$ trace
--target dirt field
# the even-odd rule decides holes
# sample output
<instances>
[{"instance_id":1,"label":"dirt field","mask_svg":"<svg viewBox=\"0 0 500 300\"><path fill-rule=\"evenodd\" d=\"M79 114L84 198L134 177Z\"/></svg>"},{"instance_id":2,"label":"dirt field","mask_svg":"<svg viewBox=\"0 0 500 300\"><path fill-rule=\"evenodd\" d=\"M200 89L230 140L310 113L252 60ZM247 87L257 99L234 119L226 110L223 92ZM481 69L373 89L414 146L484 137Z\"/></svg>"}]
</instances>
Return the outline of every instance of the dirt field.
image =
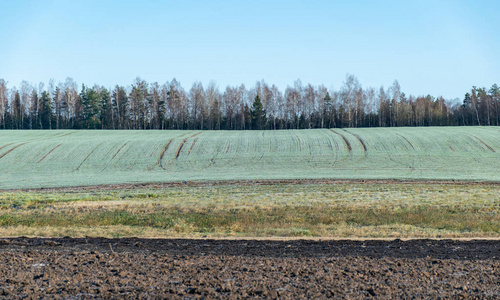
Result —
<instances>
[{"instance_id":1,"label":"dirt field","mask_svg":"<svg viewBox=\"0 0 500 300\"><path fill-rule=\"evenodd\" d=\"M492 240L458 241L447 240L337 241L292 240L286 241L258 240L160 239L65 239L15 238L0 240L0 298L53 298L76 299L109 298L178 298L182 299L271 298L277 299L306 298L316 299L327 298L454 298L500 298L500 242Z\"/></svg>"}]
</instances>

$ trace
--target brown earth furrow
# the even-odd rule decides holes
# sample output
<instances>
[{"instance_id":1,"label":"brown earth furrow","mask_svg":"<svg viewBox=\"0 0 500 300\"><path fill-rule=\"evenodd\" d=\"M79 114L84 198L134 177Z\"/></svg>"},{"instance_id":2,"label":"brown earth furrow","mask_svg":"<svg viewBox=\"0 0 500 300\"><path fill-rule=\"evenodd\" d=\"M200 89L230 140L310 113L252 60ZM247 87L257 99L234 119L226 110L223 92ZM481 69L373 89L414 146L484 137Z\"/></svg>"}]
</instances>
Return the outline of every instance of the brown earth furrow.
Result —
<instances>
[{"instance_id":1,"label":"brown earth furrow","mask_svg":"<svg viewBox=\"0 0 500 300\"><path fill-rule=\"evenodd\" d=\"M352 147L350 143L347 138L343 135L337 132L332 129L328 129L335 134L339 135L343 140L345 144L348 149L349 154L351 154L352 150Z\"/></svg>"},{"instance_id":2,"label":"brown earth furrow","mask_svg":"<svg viewBox=\"0 0 500 300\"><path fill-rule=\"evenodd\" d=\"M472 136L475 138L488 148L489 150L495 153L496 151L489 145L479 138L475 136Z\"/></svg>"},{"instance_id":3,"label":"brown earth furrow","mask_svg":"<svg viewBox=\"0 0 500 300\"><path fill-rule=\"evenodd\" d=\"M198 139L198 137L196 137L193 141L193 143L192 143L188 152L188 156L190 154L196 143Z\"/></svg>"},{"instance_id":4,"label":"brown earth furrow","mask_svg":"<svg viewBox=\"0 0 500 300\"><path fill-rule=\"evenodd\" d=\"M415 149L413 145L405 136L399 134L395 134L403 138L410 146L414 151Z\"/></svg>"},{"instance_id":5,"label":"brown earth furrow","mask_svg":"<svg viewBox=\"0 0 500 300\"><path fill-rule=\"evenodd\" d=\"M62 137L70 135L76 133L74 132L69 132L71 133L64 134L58 137Z\"/></svg>"},{"instance_id":6,"label":"brown earth furrow","mask_svg":"<svg viewBox=\"0 0 500 300\"><path fill-rule=\"evenodd\" d=\"M98 145L83 159L83 160L75 170L76 171L80 170L79 169L83 164L95 151L102 143Z\"/></svg>"},{"instance_id":7,"label":"brown earth furrow","mask_svg":"<svg viewBox=\"0 0 500 300\"><path fill-rule=\"evenodd\" d=\"M37 163L40 163L42 161L55 150L63 144L60 144L58 145L49 151L45 156L40 159Z\"/></svg>"},{"instance_id":8,"label":"brown earth furrow","mask_svg":"<svg viewBox=\"0 0 500 300\"><path fill-rule=\"evenodd\" d=\"M196 136L202 133L203 132L199 132L182 140L175 154L174 160L175 159L177 159L180 154L180 152L183 146L188 139Z\"/></svg>"},{"instance_id":9,"label":"brown earth furrow","mask_svg":"<svg viewBox=\"0 0 500 300\"><path fill-rule=\"evenodd\" d=\"M170 145L174 139L174 137L167 142L163 148L157 161L156 165L158 165L163 169L165 169L162 164L163 158Z\"/></svg>"},{"instance_id":10,"label":"brown earth furrow","mask_svg":"<svg viewBox=\"0 0 500 300\"><path fill-rule=\"evenodd\" d=\"M112 159L113 160L119 153L129 142L127 142L121 146L113 156Z\"/></svg>"},{"instance_id":11,"label":"brown earth furrow","mask_svg":"<svg viewBox=\"0 0 500 300\"><path fill-rule=\"evenodd\" d=\"M8 144L7 144L3 146L0 147L0 150L4 148L13 144L15 143L10 143Z\"/></svg>"},{"instance_id":12,"label":"brown earth furrow","mask_svg":"<svg viewBox=\"0 0 500 300\"><path fill-rule=\"evenodd\" d=\"M8 154L19 147L27 143L27 142L23 143L22 143L12 148L6 152L4 154L0 155L0 159L1 159Z\"/></svg>"},{"instance_id":13,"label":"brown earth furrow","mask_svg":"<svg viewBox=\"0 0 500 300\"><path fill-rule=\"evenodd\" d=\"M342 130L354 136L359 141L362 146L365 158L367 155L367 148L364 142L360 136L356 134L350 132L344 129Z\"/></svg>"}]
</instances>

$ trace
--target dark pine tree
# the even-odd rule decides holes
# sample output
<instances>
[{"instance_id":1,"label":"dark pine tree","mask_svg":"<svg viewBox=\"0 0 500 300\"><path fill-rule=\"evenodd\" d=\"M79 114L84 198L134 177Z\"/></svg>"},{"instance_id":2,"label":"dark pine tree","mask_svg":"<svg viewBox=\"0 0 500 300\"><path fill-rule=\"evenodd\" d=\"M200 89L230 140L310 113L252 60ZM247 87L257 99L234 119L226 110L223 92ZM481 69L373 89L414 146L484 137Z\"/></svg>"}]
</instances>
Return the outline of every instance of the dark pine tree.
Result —
<instances>
[{"instance_id":1,"label":"dark pine tree","mask_svg":"<svg viewBox=\"0 0 500 300\"><path fill-rule=\"evenodd\" d=\"M49 93L47 91L43 91L42 93L41 102L41 108L40 119L41 129L52 129L51 123L52 115L51 101Z\"/></svg>"},{"instance_id":2,"label":"dark pine tree","mask_svg":"<svg viewBox=\"0 0 500 300\"><path fill-rule=\"evenodd\" d=\"M259 96L257 95L254 102L251 110L252 130L260 130L265 129L267 121L266 118L266 114Z\"/></svg>"}]
</instances>

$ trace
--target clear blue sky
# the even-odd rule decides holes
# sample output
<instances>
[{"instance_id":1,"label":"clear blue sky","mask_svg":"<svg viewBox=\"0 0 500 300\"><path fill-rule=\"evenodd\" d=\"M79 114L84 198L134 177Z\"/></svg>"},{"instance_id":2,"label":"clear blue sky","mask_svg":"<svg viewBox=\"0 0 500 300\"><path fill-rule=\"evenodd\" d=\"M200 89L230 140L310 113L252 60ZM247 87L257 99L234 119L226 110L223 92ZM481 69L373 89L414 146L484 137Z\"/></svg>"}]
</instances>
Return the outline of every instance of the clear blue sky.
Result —
<instances>
[{"instance_id":1,"label":"clear blue sky","mask_svg":"<svg viewBox=\"0 0 500 300\"><path fill-rule=\"evenodd\" d=\"M138 76L148 81L163 83L175 77L188 90L194 81L201 81L204 85L214 79L222 90L227 85L245 84L249 88L258 80L263 79L270 84L275 84L282 90L299 78L305 83L320 84L339 89L347 73L356 75L363 87L388 87L397 78L405 94L443 96L448 99L461 98L473 85L489 87L494 83L500 84L500 1L262 1L168 1L84 0L80 1L0 0L0 77L9 82L9 87L18 86L23 79L35 84L54 78L58 82L71 77L80 84L99 84L110 88L116 84L129 85Z\"/></svg>"}]
</instances>

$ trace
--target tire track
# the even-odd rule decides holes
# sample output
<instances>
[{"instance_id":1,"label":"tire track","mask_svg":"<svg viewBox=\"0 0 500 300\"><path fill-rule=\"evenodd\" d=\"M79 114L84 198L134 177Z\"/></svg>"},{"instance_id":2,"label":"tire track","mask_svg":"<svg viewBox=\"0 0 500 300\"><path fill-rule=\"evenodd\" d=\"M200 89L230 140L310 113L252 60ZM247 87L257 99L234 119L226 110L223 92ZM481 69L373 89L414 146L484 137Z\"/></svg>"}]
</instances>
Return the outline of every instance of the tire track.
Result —
<instances>
[{"instance_id":1,"label":"tire track","mask_svg":"<svg viewBox=\"0 0 500 300\"><path fill-rule=\"evenodd\" d=\"M389 160L399 165L409 168L411 172L415 171L416 167L415 166L417 162L417 158L416 158L409 153L407 153L407 160L408 164L404 163L404 159L403 161L399 161L390 154L389 155L390 151L386 152L388 153ZM406 143L410 146L411 150L416 150L413 144L409 139L402 135L398 133L394 134L405 140ZM408 146L405 148L409 150Z\"/></svg>"},{"instance_id":2,"label":"tire track","mask_svg":"<svg viewBox=\"0 0 500 300\"><path fill-rule=\"evenodd\" d=\"M302 151L301 146L301 142L300 138L295 132L294 130L293 132L296 137L298 141L299 148L299 152L301 152Z\"/></svg>"},{"instance_id":3,"label":"tire track","mask_svg":"<svg viewBox=\"0 0 500 300\"><path fill-rule=\"evenodd\" d=\"M196 136L202 133L203 132L199 132L191 136L187 137L184 139L183 139L178 148L175 155L174 159L177 159L178 158L183 147L185 143L188 139Z\"/></svg>"},{"instance_id":4,"label":"tire track","mask_svg":"<svg viewBox=\"0 0 500 300\"><path fill-rule=\"evenodd\" d=\"M53 136L59 138L61 137L63 137L76 133L74 132L69 132L71 133L67 133L59 136L60 135Z\"/></svg>"},{"instance_id":5,"label":"tire track","mask_svg":"<svg viewBox=\"0 0 500 300\"><path fill-rule=\"evenodd\" d=\"M484 145L491 151L494 153L496 153L496 151L489 145L479 138L473 135L472 136Z\"/></svg>"},{"instance_id":6,"label":"tire track","mask_svg":"<svg viewBox=\"0 0 500 300\"><path fill-rule=\"evenodd\" d=\"M164 156L170 145L175 138L171 138L165 145L162 150L158 159L155 165L153 166L155 166L159 165L162 169L166 170L163 166L162 161Z\"/></svg>"},{"instance_id":7,"label":"tire track","mask_svg":"<svg viewBox=\"0 0 500 300\"><path fill-rule=\"evenodd\" d=\"M123 144L113 156L111 160L113 160L119 153L129 142L125 142L127 143Z\"/></svg>"},{"instance_id":8,"label":"tire track","mask_svg":"<svg viewBox=\"0 0 500 300\"><path fill-rule=\"evenodd\" d=\"M0 147L0 150L4 148L13 144L15 143L10 143L8 144L7 144L3 146Z\"/></svg>"},{"instance_id":9,"label":"tire track","mask_svg":"<svg viewBox=\"0 0 500 300\"><path fill-rule=\"evenodd\" d=\"M412 143L404 136L397 133L395 134L403 138L410 146L414 151L415 149Z\"/></svg>"},{"instance_id":10,"label":"tire track","mask_svg":"<svg viewBox=\"0 0 500 300\"><path fill-rule=\"evenodd\" d=\"M364 157L365 159L367 156L367 148L364 142L360 136L354 133L347 131L344 129L342 129L343 131L352 135L359 141L363 149Z\"/></svg>"},{"instance_id":11,"label":"tire track","mask_svg":"<svg viewBox=\"0 0 500 300\"><path fill-rule=\"evenodd\" d=\"M331 131L335 134L339 135L343 140L348 150L349 154L350 155L351 155L352 149L352 147L350 143L347 138L343 135L337 132L332 129L328 129Z\"/></svg>"},{"instance_id":12,"label":"tire track","mask_svg":"<svg viewBox=\"0 0 500 300\"><path fill-rule=\"evenodd\" d=\"M336 151L334 150L338 150L338 144L334 141L336 140L332 139L331 135L327 134L327 132L325 132L325 135L327 139L330 150L334 153L335 157L333 163L332 161L332 166L334 166L338 159L338 152L340 151ZM334 145L335 143L335 147Z\"/></svg>"},{"instance_id":13,"label":"tire track","mask_svg":"<svg viewBox=\"0 0 500 300\"><path fill-rule=\"evenodd\" d=\"M236 159L239 152L236 150L232 152L229 152L230 148L231 150L231 145L235 150L235 147L238 147L238 143L234 143L232 146L230 140L226 149L226 150L225 154L230 153L231 157L227 159L224 159L223 162L218 162L219 167L223 167L232 165L232 164ZM217 155L217 153L215 156L210 159L211 165L210 163L209 167L214 166L216 162L215 159Z\"/></svg>"},{"instance_id":14,"label":"tire track","mask_svg":"<svg viewBox=\"0 0 500 300\"><path fill-rule=\"evenodd\" d=\"M337 153L335 159L334 166L335 164L336 163L340 163L346 160L350 157L352 156L352 148L350 144L350 143L345 136L337 132L332 129L329 129L330 131L336 135L340 136L344 142L344 143L348 150L348 152L343 158L339 159L338 160L338 155ZM338 145L337 142L336 145ZM339 150L340 152L340 149Z\"/></svg>"},{"instance_id":15,"label":"tire track","mask_svg":"<svg viewBox=\"0 0 500 300\"><path fill-rule=\"evenodd\" d=\"M196 137L191 145L189 150L188 151L188 155L190 154L196 143L199 138L197 137Z\"/></svg>"},{"instance_id":16,"label":"tire track","mask_svg":"<svg viewBox=\"0 0 500 300\"><path fill-rule=\"evenodd\" d=\"M100 147L103 143L101 143L95 147L85 158L75 170L76 171L80 170L79 169L88 158Z\"/></svg>"},{"instance_id":17,"label":"tire track","mask_svg":"<svg viewBox=\"0 0 500 300\"><path fill-rule=\"evenodd\" d=\"M8 154L19 147L23 145L27 144L27 142L20 144L12 148L6 152L4 154L0 155L0 159L1 159Z\"/></svg>"},{"instance_id":18,"label":"tire track","mask_svg":"<svg viewBox=\"0 0 500 300\"><path fill-rule=\"evenodd\" d=\"M55 150L62 145L62 143L58 145L52 149L43 157L37 162L37 164L41 162L49 155Z\"/></svg>"},{"instance_id":19,"label":"tire track","mask_svg":"<svg viewBox=\"0 0 500 300\"><path fill-rule=\"evenodd\" d=\"M175 139L183 136L186 134L182 134L172 138L167 142L163 148L157 161L153 166L147 169L149 171L153 169L154 167L159 166L163 169L166 170L166 169L163 165L163 160L164 156L170 145L173 141Z\"/></svg>"}]
</instances>

